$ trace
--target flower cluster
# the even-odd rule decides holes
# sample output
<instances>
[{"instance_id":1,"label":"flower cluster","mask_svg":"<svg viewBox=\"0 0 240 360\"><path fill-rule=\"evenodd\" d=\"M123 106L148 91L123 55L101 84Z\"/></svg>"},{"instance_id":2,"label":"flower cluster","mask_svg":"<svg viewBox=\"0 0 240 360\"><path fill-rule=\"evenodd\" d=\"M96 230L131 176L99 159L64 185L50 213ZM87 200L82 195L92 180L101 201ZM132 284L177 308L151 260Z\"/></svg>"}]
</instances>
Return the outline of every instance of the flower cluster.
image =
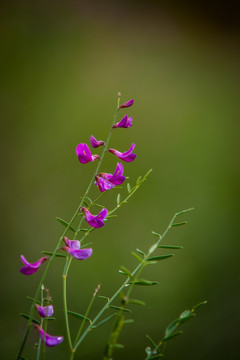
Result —
<instances>
[{"instance_id":1,"label":"flower cluster","mask_svg":"<svg viewBox=\"0 0 240 360\"><path fill-rule=\"evenodd\" d=\"M117 185L121 185L125 181L126 177L123 175L124 171L124 167L121 163L117 163L115 170L113 174L109 173L101 172L95 176L95 184L101 192L104 192L111 189ZM79 210L84 213L85 217L85 221L94 228L99 228L103 226L105 221L108 214L108 210L104 208L100 213L96 215L92 215L89 210L85 207L81 207ZM92 155L90 150L87 144L81 143L76 146L76 153L81 164L85 164L93 161L97 159L101 159L99 155ZM136 154L132 153L135 147L135 143L132 143L128 151L122 152L112 148L107 149L106 151L111 153L118 157L121 160L125 162L132 162L136 158ZM127 115L123 115L125 116L118 122L113 125L111 129L118 128L128 128L132 126L133 118ZM100 146L105 145L105 142L101 140L97 140L92 134L90 138L90 143L93 148L96 148ZM121 104L118 109L126 108L132 106L134 101L133 98L125 103Z\"/></svg>"}]
</instances>

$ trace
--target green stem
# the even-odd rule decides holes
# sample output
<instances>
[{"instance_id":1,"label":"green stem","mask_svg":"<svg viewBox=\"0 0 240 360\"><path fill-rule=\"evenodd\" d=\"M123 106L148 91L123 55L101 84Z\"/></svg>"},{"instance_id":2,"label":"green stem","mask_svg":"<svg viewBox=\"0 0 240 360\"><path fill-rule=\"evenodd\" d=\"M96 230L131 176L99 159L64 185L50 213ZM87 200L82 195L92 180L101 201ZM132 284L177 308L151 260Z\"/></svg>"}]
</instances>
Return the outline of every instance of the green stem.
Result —
<instances>
[{"instance_id":1,"label":"green stem","mask_svg":"<svg viewBox=\"0 0 240 360\"><path fill-rule=\"evenodd\" d=\"M79 209L83 204L86 198L95 179L95 177L98 173L100 167L105 154L105 151L109 143L112 131L112 127L111 127L99 162L97 166L96 170L90 182L84 195L81 200L81 201L68 225L65 230L61 236L53 253L46 267L39 284L36 291L34 299L30 311L29 318L23 341L18 354L17 359L18 360L21 356L25 346L28 336L32 322L32 319L35 306L37 299L39 296L41 288L42 285L45 280L47 274L51 264L54 259L64 237L67 233L70 227L79 213ZM118 103L116 113L115 113L112 125L113 126L116 121L118 110L119 110L120 98L118 98Z\"/></svg>"},{"instance_id":2,"label":"green stem","mask_svg":"<svg viewBox=\"0 0 240 360\"><path fill-rule=\"evenodd\" d=\"M36 360L39 360L40 358L41 351L42 339L40 336L39 339L37 353ZM41 306L43 306L43 297L44 299L43 293L44 289L44 285L42 285L41 288ZM40 326L42 327L43 326L43 322L44 320L41 316L41 322Z\"/></svg>"},{"instance_id":3,"label":"green stem","mask_svg":"<svg viewBox=\"0 0 240 360\"><path fill-rule=\"evenodd\" d=\"M68 340L70 348L71 349L72 349L72 345L71 336L70 332L68 315L67 308L67 276L68 272L72 259L73 258L69 255L67 259L62 277L63 277L63 296L64 314L66 327Z\"/></svg>"},{"instance_id":4,"label":"green stem","mask_svg":"<svg viewBox=\"0 0 240 360\"><path fill-rule=\"evenodd\" d=\"M83 320L82 321L81 325L79 329L75 339L74 345L74 347L77 342L80 336L86 320L86 317L88 317L88 315L95 299L95 293L94 293L91 299L86 311L84 315L85 316Z\"/></svg>"},{"instance_id":5,"label":"green stem","mask_svg":"<svg viewBox=\"0 0 240 360\"><path fill-rule=\"evenodd\" d=\"M74 347L74 353L78 347L82 342L95 324L103 314L109 307L109 306L115 299L125 287L129 284L129 280L134 277L135 273L136 275L143 265L141 262L133 271L130 278L129 276L125 281L109 300L103 307L85 330L84 332ZM149 250L144 260L145 263L148 259L157 248L157 247L165 236L166 236L171 227L175 220L176 216L177 216L181 213L176 213L178 214L175 214L164 233L163 234L159 239Z\"/></svg>"}]
</instances>

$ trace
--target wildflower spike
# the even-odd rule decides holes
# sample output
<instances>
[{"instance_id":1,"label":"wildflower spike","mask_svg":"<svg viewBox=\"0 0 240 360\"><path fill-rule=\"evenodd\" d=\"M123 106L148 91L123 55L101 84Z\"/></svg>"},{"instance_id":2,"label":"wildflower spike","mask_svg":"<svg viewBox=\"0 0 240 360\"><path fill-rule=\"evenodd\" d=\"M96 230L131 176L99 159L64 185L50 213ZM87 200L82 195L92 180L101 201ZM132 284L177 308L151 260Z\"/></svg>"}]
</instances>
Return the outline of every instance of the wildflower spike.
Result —
<instances>
[{"instance_id":1,"label":"wildflower spike","mask_svg":"<svg viewBox=\"0 0 240 360\"><path fill-rule=\"evenodd\" d=\"M21 255L21 259L23 263L25 266L21 268L20 267L20 272L24 274L25 275L30 275L36 272L38 269L45 261L49 259L49 258L45 256L45 257L40 258L37 262L33 263L29 263L24 256L25 255Z\"/></svg>"},{"instance_id":2,"label":"wildflower spike","mask_svg":"<svg viewBox=\"0 0 240 360\"><path fill-rule=\"evenodd\" d=\"M90 140L91 146L94 148L96 148L105 144L104 141L100 140L101 141L96 140L94 136L92 135L91 134Z\"/></svg>"},{"instance_id":3,"label":"wildflower spike","mask_svg":"<svg viewBox=\"0 0 240 360\"><path fill-rule=\"evenodd\" d=\"M106 208L102 209L98 215L92 215L85 207L81 207L80 210L81 211L85 214L85 219L88 223L91 226L95 228L100 228L104 226L104 220L107 216L108 215L108 211Z\"/></svg>"},{"instance_id":4,"label":"wildflower spike","mask_svg":"<svg viewBox=\"0 0 240 360\"><path fill-rule=\"evenodd\" d=\"M87 144L81 143L77 145L76 149L76 153L80 162L80 163L85 164L89 162L93 161L97 159L100 159L99 155L92 155L90 150Z\"/></svg>"},{"instance_id":5,"label":"wildflower spike","mask_svg":"<svg viewBox=\"0 0 240 360\"><path fill-rule=\"evenodd\" d=\"M135 159L137 155L132 153L135 147L135 145L133 142L132 144L128 151L124 152L123 153L111 148L106 151L108 151L113 154L115 155L123 161L127 162L131 162Z\"/></svg>"}]
</instances>

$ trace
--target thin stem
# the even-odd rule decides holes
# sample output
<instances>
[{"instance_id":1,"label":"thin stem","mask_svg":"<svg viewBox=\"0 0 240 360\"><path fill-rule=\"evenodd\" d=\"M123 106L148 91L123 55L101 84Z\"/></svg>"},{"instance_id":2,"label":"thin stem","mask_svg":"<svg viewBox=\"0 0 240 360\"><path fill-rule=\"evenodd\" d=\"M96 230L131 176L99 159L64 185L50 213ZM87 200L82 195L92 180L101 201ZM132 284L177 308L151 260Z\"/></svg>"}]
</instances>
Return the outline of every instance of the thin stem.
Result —
<instances>
[{"instance_id":1,"label":"thin stem","mask_svg":"<svg viewBox=\"0 0 240 360\"><path fill-rule=\"evenodd\" d=\"M105 310L109 308L109 306L115 299L125 287L129 285L129 280L134 277L135 274L140 270L143 265L141 262L133 271L130 278L129 276L125 281L109 300L103 307L85 330L84 332L73 349L75 353L75 351L85 338L89 332L105 311ZM149 260L148 259L155 250L162 240L167 234L175 220L175 219L178 214L178 213L174 215L167 228L163 234L159 239L149 250L144 260L145 261Z\"/></svg>"},{"instance_id":2,"label":"thin stem","mask_svg":"<svg viewBox=\"0 0 240 360\"><path fill-rule=\"evenodd\" d=\"M74 347L77 342L80 336L86 320L86 317L88 317L88 315L95 299L95 295L93 293L93 295L88 306L83 319L80 327L77 334L74 342Z\"/></svg>"},{"instance_id":3,"label":"thin stem","mask_svg":"<svg viewBox=\"0 0 240 360\"><path fill-rule=\"evenodd\" d=\"M40 359L41 349L42 339L40 336L39 339L37 353L36 360L39 360ZM43 306L43 297L44 299L43 293L44 289L44 285L42 285L41 288L41 306ZM42 327L43 326L43 322L44 320L41 316L41 322L40 326Z\"/></svg>"},{"instance_id":4,"label":"thin stem","mask_svg":"<svg viewBox=\"0 0 240 360\"><path fill-rule=\"evenodd\" d=\"M67 276L68 272L72 259L73 258L69 255L66 261L66 262L63 274L63 299L64 311L65 321L67 333L68 340L70 348L71 350L72 348L72 344L70 331L69 324L67 308Z\"/></svg>"},{"instance_id":5,"label":"thin stem","mask_svg":"<svg viewBox=\"0 0 240 360\"><path fill-rule=\"evenodd\" d=\"M68 311L67 304L67 277L69 269L71 264L72 258L68 257L68 259L64 269L63 276L63 297L64 309L65 321L68 339L69 344L71 353L72 353L71 358L73 358L74 354L72 347L72 343L69 325ZM119 103L120 99L118 99L118 104L117 109L114 116L112 125L103 149L102 154L99 161L94 174L82 199L81 203L83 203L85 200L98 173L104 157L107 148L111 137L113 126L116 121L117 115L119 108ZM83 216L79 223L77 228L73 239L75 240L80 230L83 219ZM81 242L94 230L93 228L89 228L86 234L82 237ZM101 194L94 202L93 204L103 195ZM84 322L83 320L83 324L84 326Z\"/></svg>"}]
</instances>

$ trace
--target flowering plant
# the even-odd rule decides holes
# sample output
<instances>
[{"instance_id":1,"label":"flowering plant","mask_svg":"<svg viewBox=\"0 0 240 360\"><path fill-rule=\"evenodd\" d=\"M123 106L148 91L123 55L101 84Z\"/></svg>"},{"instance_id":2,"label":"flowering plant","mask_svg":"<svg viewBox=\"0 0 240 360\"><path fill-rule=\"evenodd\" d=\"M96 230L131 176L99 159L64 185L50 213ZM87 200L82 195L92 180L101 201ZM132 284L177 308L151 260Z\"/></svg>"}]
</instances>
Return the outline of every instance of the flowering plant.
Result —
<instances>
[{"instance_id":1,"label":"flowering plant","mask_svg":"<svg viewBox=\"0 0 240 360\"><path fill-rule=\"evenodd\" d=\"M140 277L145 267L156 264L160 261L170 258L173 254L162 255L154 253L160 249L181 249L181 246L163 245L162 241L173 227L184 225L186 221L176 222L178 217L192 210L188 209L175 214L167 228L163 234L152 232L155 238L153 245L146 252L137 248L132 254L138 263L132 271L122 265L119 271L125 278L122 284L111 297L99 295L100 285L96 287L89 304L84 314L74 312L69 309L67 303L67 279L71 264L73 260L86 260L93 255L93 250L85 242L86 238L94 231L104 226L119 208L129 200L145 181L151 172L150 169L144 177L139 177L133 187L127 184L128 195L121 201L121 192L117 196L116 206L110 210L98 202L107 191L111 191L114 188L118 189L126 180L124 173L124 166L121 162L117 162L116 167L113 173L99 171L106 153L112 153L121 161L128 163L134 161L137 155L133 152L136 144L131 144L129 150L123 152L108 147L113 129L127 129L133 125L133 118L126 115L117 123L118 112L133 105L133 99L121 104L120 100L121 94L119 94L117 107L113 122L106 141L98 140L91 134L90 143L93 149L103 146L102 155L92 154L88 144L83 143L77 144L76 151L79 162L83 165L97 161L96 170L74 214L69 222L59 218L56 218L65 228L53 252L43 251L44 256L34 263L29 263L22 254L21 259L24 265L19 271L24 275L31 275L45 267L34 297L30 299L32 303L29 314L20 314L28 320L23 341L17 359L26 359L23 354L25 350L27 339L31 329L35 328L39 335L38 344L36 348L36 359L39 360L45 352L45 346L52 347L60 345L64 340L68 342L69 347L69 358L73 359L80 346L90 331L98 328L114 318L114 324L105 351L104 360L113 359L113 354L115 350L123 346L117 342L124 325L133 322L125 316L131 311L127 308L132 304L145 305L143 301L131 298L131 294L135 286L152 286L157 285L158 281L153 281ZM66 335L49 335L48 330L48 323L54 313L54 305L48 289L44 286L50 266L56 257L65 257L65 264L63 270L63 300ZM180 334L182 331L176 331L179 326L194 316L197 308L206 302L202 302L190 310L185 311L166 328L165 335L159 342L155 342L148 334L147 338L150 344L145 350L147 360L151 360L164 357L165 345L168 340ZM96 296L106 302L94 318L89 318ZM69 315L80 320L80 327L74 340L71 334ZM101 193L94 201L89 196L90 190L94 184ZM113 303L118 297L121 303L117 305ZM102 208L96 215L95 207ZM73 238L70 233L74 233ZM47 265L43 265L46 261Z\"/></svg>"}]
</instances>

